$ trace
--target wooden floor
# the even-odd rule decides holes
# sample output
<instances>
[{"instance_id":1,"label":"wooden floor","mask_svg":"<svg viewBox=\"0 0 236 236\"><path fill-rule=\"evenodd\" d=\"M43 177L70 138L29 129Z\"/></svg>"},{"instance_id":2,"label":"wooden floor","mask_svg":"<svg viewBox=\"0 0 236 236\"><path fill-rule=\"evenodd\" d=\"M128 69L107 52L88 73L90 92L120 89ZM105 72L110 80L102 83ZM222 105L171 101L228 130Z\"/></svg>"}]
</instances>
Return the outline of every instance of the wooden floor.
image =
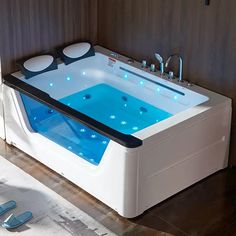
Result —
<instances>
[{"instance_id":1,"label":"wooden floor","mask_svg":"<svg viewBox=\"0 0 236 236\"><path fill-rule=\"evenodd\" d=\"M0 155L25 171L79 208L87 213L106 227L119 235L131 236L139 235L156 236L160 235L164 236L169 235L183 236L190 235L195 236L199 235L224 236L236 236L236 169L228 169L215 174L204 180L147 211L142 215L134 219L128 220L121 217L108 207L91 196L84 191L38 162L33 159L19 150L6 144L0 138Z\"/></svg>"}]
</instances>

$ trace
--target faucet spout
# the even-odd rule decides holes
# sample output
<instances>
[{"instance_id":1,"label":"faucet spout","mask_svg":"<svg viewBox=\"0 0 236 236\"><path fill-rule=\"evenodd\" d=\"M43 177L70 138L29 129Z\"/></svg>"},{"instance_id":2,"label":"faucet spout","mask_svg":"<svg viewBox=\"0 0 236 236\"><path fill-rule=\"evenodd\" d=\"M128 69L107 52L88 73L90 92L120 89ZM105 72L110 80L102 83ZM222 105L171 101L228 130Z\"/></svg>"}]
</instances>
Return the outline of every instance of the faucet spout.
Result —
<instances>
[{"instance_id":1,"label":"faucet spout","mask_svg":"<svg viewBox=\"0 0 236 236\"><path fill-rule=\"evenodd\" d=\"M183 82L183 61L182 57L178 54L174 54L170 56L167 60L165 65L166 69L169 65L169 63L173 57L178 57L179 59L179 76L178 80L179 82Z\"/></svg>"},{"instance_id":2,"label":"faucet spout","mask_svg":"<svg viewBox=\"0 0 236 236\"><path fill-rule=\"evenodd\" d=\"M164 61L160 54L156 53L155 52L155 57L158 61L160 66L160 71L162 75L164 72Z\"/></svg>"}]
</instances>

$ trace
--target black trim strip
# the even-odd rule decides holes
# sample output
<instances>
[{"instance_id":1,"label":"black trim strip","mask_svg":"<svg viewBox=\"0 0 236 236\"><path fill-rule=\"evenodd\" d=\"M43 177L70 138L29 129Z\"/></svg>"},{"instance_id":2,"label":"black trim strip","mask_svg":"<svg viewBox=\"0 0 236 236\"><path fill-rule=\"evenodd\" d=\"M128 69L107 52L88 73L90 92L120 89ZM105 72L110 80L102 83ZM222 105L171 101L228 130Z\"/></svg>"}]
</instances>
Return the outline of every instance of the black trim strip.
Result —
<instances>
[{"instance_id":1,"label":"black trim strip","mask_svg":"<svg viewBox=\"0 0 236 236\"><path fill-rule=\"evenodd\" d=\"M174 92L180 95L185 96L185 94L184 93L170 87L162 84L156 81L150 79L144 76L140 75L139 74L134 72L122 67L119 68L124 71L139 77L153 83L165 88Z\"/></svg>"},{"instance_id":2,"label":"black trim strip","mask_svg":"<svg viewBox=\"0 0 236 236\"><path fill-rule=\"evenodd\" d=\"M12 75L8 75L3 78L3 83L8 86L20 92L25 94L38 101L48 106L81 123L101 134L122 145L128 148L134 148L138 147L142 145L142 140L139 139L131 135L124 134L105 125L76 110L73 109L56 100L52 98L46 93L32 86L17 78Z\"/></svg>"}]
</instances>

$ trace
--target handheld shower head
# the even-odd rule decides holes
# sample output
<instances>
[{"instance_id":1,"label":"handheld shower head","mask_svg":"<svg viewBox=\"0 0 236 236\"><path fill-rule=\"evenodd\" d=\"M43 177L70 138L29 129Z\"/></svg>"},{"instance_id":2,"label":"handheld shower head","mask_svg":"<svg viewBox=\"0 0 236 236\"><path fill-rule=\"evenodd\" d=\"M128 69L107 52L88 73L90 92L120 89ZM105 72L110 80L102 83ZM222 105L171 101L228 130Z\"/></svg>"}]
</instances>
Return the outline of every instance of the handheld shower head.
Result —
<instances>
[{"instance_id":1,"label":"handheld shower head","mask_svg":"<svg viewBox=\"0 0 236 236\"><path fill-rule=\"evenodd\" d=\"M163 58L159 55L161 54L155 53L155 58L160 62L158 63L163 63Z\"/></svg>"}]
</instances>

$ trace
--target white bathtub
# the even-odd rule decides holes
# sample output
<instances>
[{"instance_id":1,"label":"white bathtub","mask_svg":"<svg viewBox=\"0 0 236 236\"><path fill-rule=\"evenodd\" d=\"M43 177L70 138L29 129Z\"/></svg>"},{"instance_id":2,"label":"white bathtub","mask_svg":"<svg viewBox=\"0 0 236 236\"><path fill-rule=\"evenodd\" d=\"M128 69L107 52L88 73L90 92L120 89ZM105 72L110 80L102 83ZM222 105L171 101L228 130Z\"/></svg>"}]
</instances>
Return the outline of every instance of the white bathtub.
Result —
<instances>
[{"instance_id":1,"label":"white bathtub","mask_svg":"<svg viewBox=\"0 0 236 236\"><path fill-rule=\"evenodd\" d=\"M69 65L60 64L58 70L39 75L27 81L27 83L49 94L53 99L57 100L100 83L106 83L133 96L174 115L170 118L163 120L127 136L121 137L108 130L108 134L100 127L95 127L95 130L105 136L109 137L110 141L98 165L94 165L63 147L34 131L30 125L19 92L12 88L6 78L3 87L3 95L6 138L7 143L12 144L68 179L116 211L122 216L129 218L136 217L149 208L217 171L226 167L228 162L228 157L231 121L231 100L223 96L197 86L187 86L187 83L179 83L175 80L170 82L166 77L160 78L159 72L151 73L148 69L143 70L139 62L131 62L124 56L119 56L104 48L96 46L96 57L87 58ZM69 77L75 78L79 77L83 79L73 80L73 87L64 78ZM14 77L26 82L23 76L18 72L13 74ZM54 91L47 85L52 83L58 87ZM93 123L86 121L84 124L94 129ZM135 145L129 145L130 136L134 138Z\"/></svg>"}]
</instances>

